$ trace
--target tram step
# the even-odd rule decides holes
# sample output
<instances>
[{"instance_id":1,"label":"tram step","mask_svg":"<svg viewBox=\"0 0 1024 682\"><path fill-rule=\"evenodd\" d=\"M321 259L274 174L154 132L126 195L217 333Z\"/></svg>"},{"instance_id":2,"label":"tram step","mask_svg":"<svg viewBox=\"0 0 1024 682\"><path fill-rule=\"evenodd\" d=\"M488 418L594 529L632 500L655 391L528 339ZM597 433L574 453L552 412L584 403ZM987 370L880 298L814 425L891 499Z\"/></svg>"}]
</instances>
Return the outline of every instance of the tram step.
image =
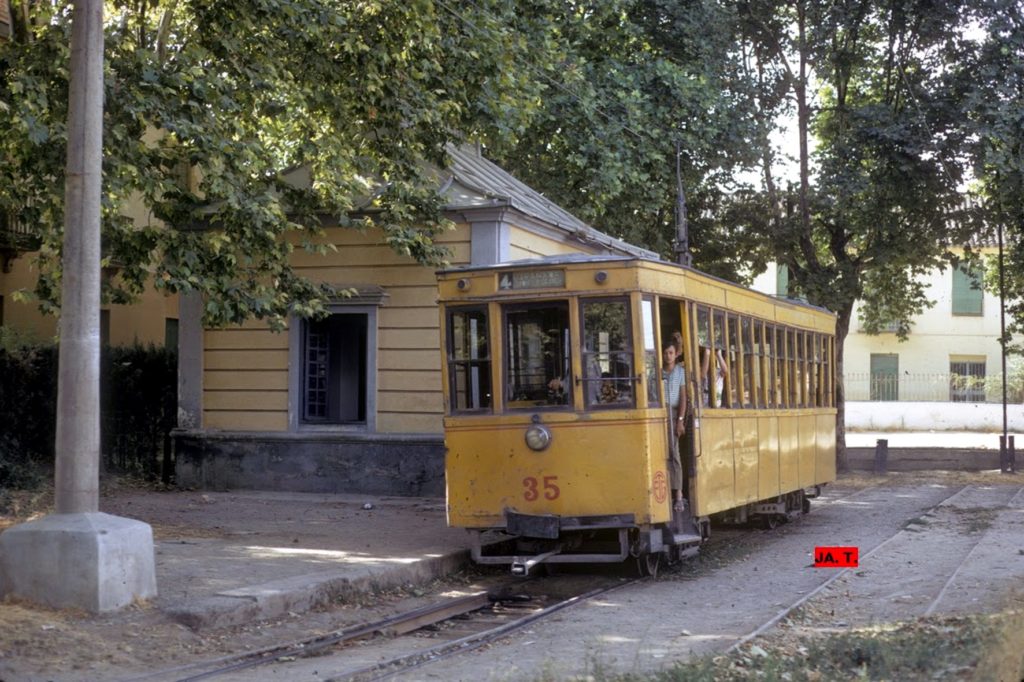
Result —
<instances>
[{"instance_id":1,"label":"tram step","mask_svg":"<svg viewBox=\"0 0 1024 682\"><path fill-rule=\"evenodd\" d=\"M673 543L677 545L682 544L700 543L702 539L699 534L693 534L682 533L673 535Z\"/></svg>"}]
</instances>

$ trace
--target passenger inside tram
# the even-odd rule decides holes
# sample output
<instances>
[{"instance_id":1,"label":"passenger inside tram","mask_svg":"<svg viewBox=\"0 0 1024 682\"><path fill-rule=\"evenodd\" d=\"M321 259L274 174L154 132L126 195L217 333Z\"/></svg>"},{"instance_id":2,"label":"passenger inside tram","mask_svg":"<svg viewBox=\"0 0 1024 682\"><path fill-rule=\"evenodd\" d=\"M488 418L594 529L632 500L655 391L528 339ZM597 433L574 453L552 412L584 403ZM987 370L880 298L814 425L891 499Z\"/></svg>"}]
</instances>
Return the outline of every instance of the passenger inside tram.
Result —
<instances>
[{"instance_id":1,"label":"passenger inside tram","mask_svg":"<svg viewBox=\"0 0 1024 682\"><path fill-rule=\"evenodd\" d=\"M674 342L665 343L663 354L663 379L666 403L669 476L672 493L673 511L685 511L685 505L683 501L683 473L679 441L685 433L686 403L685 372L681 363L677 362L677 350Z\"/></svg>"},{"instance_id":2,"label":"passenger inside tram","mask_svg":"<svg viewBox=\"0 0 1024 682\"><path fill-rule=\"evenodd\" d=\"M715 368L711 368L711 358L712 354L706 346L700 346L701 360L700 370L701 374L701 382L704 406L721 407L726 407L725 384L729 376L729 370L721 349L715 349ZM711 406L710 383L708 379L710 372L714 372L716 404Z\"/></svg>"}]
</instances>

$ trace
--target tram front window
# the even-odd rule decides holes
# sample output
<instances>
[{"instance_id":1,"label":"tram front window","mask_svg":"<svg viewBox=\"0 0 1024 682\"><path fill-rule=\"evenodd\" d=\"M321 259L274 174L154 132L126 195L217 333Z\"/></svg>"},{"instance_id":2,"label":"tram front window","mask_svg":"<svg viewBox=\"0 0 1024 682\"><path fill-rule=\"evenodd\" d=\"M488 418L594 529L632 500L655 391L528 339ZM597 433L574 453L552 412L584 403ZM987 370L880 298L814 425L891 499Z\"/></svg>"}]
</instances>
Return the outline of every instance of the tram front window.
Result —
<instances>
[{"instance_id":1,"label":"tram front window","mask_svg":"<svg viewBox=\"0 0 1024 682\"><path fill-rule=\"evenodd\" d=\"M449 313L449 381L452 411L485 411L491 407L490 364L490 352L487 334L487 315L484 309L451 309Z\"/></svg>"},{"instance_id":2,"label":"tram front window","mask_svg":"<svg viewBox=\"0 0 1024 682\"><path fill-rule=\"evenodd\" d=\"M568 304L564 302L551 302L507 309L506 315L506 374L505 378L506 400L508 408L533 408L546 405L567 405L571 403L572 387L570 364L570 349Z\"/></svg>"},{"instance_id":3,"label":"tram front window","mask_svg":"<svg viewBox=\"0 0 1024 682\"><path fill-rule=\"evenodd\" d=\"M583 331L583 366L584 370L583 387L587 406L616 406L631 405L633 401L633 382L634 378L629 307L627 299L588 301L582 304Z\"/></svg>"}]
</instances>

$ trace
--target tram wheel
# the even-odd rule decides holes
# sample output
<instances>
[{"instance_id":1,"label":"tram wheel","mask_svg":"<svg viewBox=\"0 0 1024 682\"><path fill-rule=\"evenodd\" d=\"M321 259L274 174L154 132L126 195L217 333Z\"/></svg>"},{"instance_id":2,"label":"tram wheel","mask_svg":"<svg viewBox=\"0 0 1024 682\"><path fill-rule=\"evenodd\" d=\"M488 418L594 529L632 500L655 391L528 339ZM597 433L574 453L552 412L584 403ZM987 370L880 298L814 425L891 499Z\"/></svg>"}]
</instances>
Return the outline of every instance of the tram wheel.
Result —
<instances>
[{"instance_id":1,"label":"tram wheel","mask_svg":"<svg viewBox=\"0 0 1024 682\"><path fill-rule=\"evenodd\" d=\"M802 499L802 503L801 507L804 514L809 514L811 510L811 499L805 496Z\"/></svg>"},{"instance_id":2,"label":"tram wheel","mask_svg":"<svg viewBox=\"0 0 1024 682\"><path fill-rule=\"evenodd\" d=\"M649 552L642 554L635 559L635 566L636 572L639 577L656 577L660 566L661 552L653 553Z\"/></svg>"},{"instance_id":3,"label":"tram wheel","mask_svg":"<svg viewBox=\"0 0 1024 682\"><path fill-rule=\"evenodd\" d=\"M775 514L767 514L762 516L761 523L763 529L768 530L773 530L780 525L780 517Z\"/></svg>"}]
</instances>

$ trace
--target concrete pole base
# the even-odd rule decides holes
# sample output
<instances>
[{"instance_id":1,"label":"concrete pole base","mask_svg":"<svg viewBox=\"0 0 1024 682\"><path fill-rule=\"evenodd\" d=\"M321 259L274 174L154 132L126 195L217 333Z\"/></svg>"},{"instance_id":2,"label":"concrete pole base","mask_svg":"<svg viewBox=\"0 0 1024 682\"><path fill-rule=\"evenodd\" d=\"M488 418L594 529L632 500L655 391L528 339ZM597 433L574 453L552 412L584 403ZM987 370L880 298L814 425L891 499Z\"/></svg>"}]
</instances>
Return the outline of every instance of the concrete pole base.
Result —
<instances>
[{"instance_id":1,"label":"concrete pole base","mask_svg":"<svg viewBox=\"0 0 1024 682\"><path fill-rule=\"evenodd\" d=\"M151 526L139 521L96 512L72 514L55 514L13 527L0 534L0 597L11 595L55 608L77 608L96 613L118 610L138 600L156 597L155 558Z\"/></svg>"}]
</instances>

